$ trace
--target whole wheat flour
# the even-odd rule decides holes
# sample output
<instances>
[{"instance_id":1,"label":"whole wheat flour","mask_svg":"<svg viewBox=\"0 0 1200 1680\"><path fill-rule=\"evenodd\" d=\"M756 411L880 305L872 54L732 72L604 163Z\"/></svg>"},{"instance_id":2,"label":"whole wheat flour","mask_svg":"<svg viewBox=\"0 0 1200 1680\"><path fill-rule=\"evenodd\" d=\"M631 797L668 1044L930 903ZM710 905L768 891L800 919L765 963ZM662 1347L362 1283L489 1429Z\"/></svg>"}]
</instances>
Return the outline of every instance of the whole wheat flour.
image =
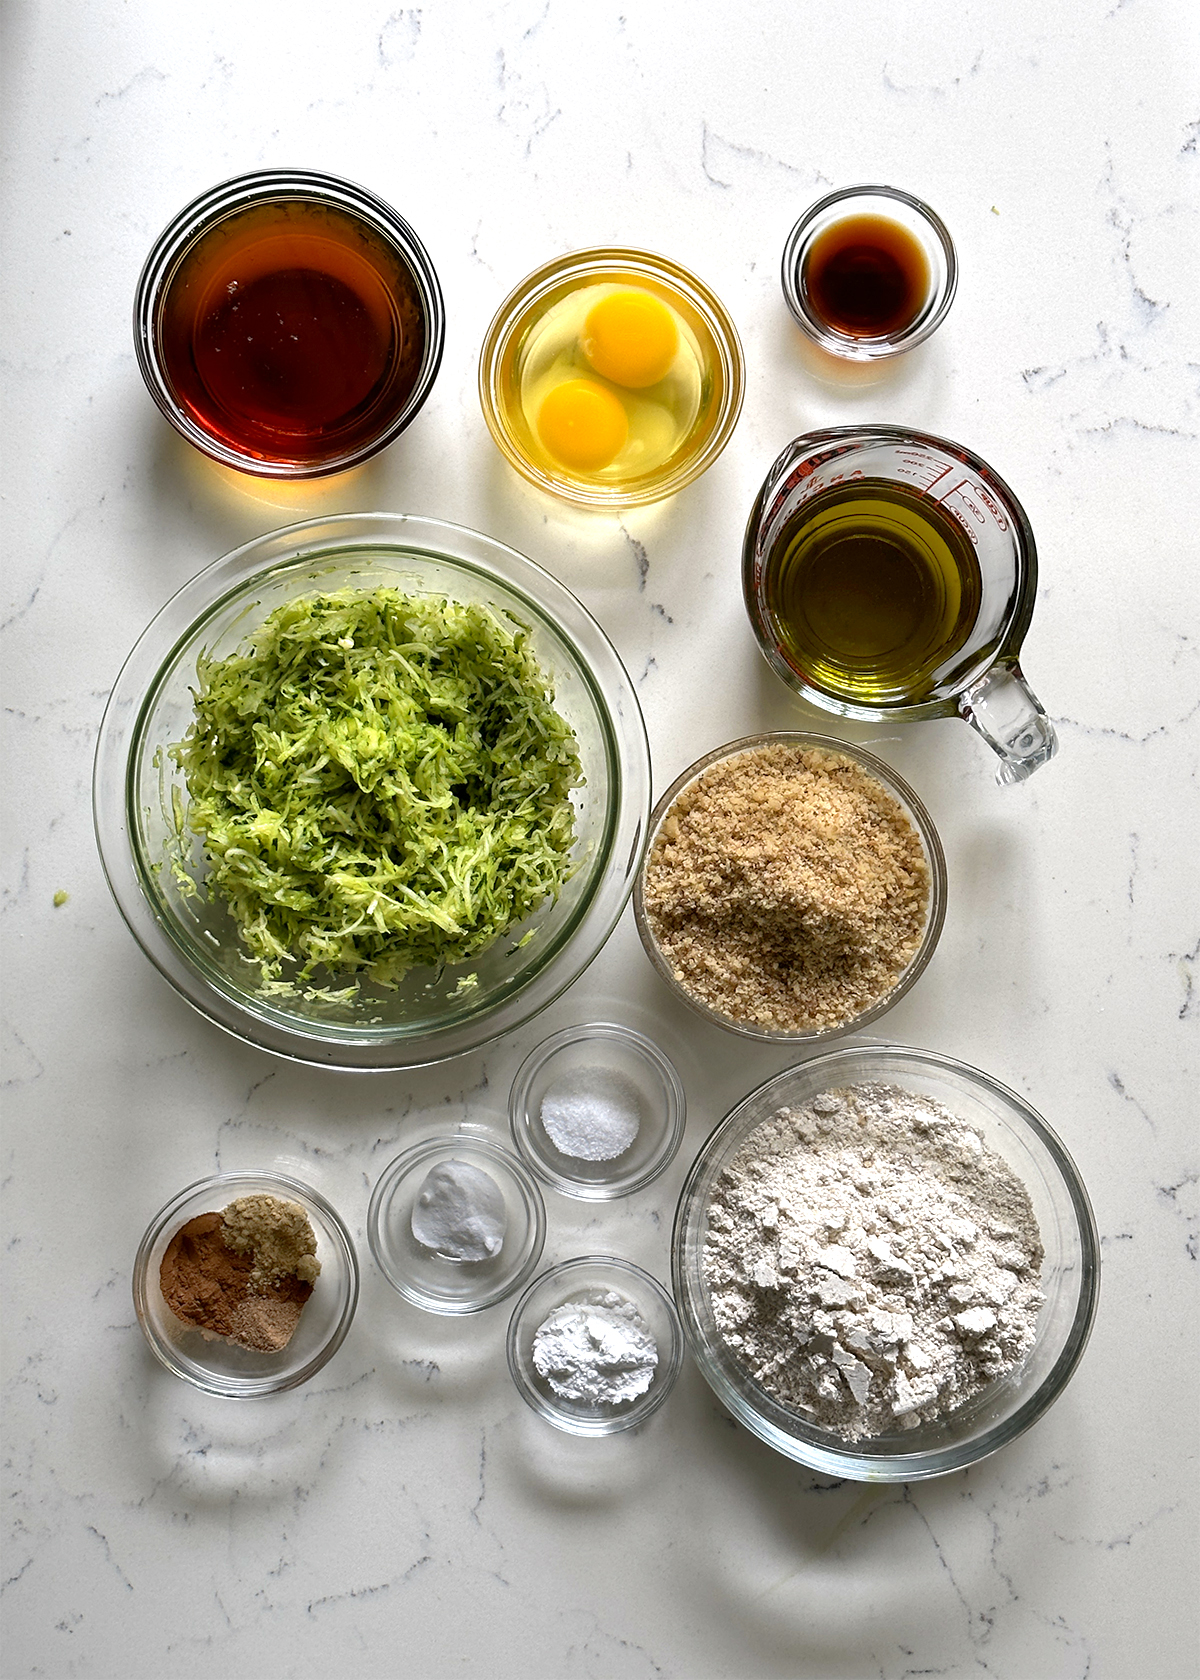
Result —
<instances>
[{"instance_id":1,"label":"whole wheat flour","mask_svg":"<svg viewBox=\"0 0 1200 1680\"><path fill-rule=\"evenodd\" d=\"M935 1101L888 1084L860 1084L820 1095L804 1108L783 1108L751 1134L717 1180L710 1208L703 1264L717 1326L737 1359L772 1396L849 1441L909 1428L943 1415L1019 1364L1034 1343L1043 1245L1027 1190L1006 1163L965 1123Z\"/></svg>"}]
</instances>

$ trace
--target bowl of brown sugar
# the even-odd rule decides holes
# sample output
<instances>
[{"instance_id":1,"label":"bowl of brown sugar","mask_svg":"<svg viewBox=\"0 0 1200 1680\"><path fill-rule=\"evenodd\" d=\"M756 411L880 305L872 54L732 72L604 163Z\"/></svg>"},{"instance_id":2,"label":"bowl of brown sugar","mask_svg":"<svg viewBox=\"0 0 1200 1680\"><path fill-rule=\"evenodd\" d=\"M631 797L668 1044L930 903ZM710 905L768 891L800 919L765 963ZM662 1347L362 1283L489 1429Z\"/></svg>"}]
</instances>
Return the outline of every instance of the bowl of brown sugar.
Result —
<instances>
[{"instance_id":1,"label":"bowl of brown sugar","mask_svg":"<svg viewBox=\"0 0 1200 1680\"><path fill-rule=\"evenodd\" d=\"M709 1021L752 1038L785 1042L827 1039L868 1025L896 1003L915 983L934 953L945 914L946 868L940 840L924 806L907 782L872 753L844 741L798 732L776 732L742 738L706 754L673 782L652 813L648 851L635 888L635 917L643 944L657 971L692 1009Z\"/></svg>"}]
</instances>

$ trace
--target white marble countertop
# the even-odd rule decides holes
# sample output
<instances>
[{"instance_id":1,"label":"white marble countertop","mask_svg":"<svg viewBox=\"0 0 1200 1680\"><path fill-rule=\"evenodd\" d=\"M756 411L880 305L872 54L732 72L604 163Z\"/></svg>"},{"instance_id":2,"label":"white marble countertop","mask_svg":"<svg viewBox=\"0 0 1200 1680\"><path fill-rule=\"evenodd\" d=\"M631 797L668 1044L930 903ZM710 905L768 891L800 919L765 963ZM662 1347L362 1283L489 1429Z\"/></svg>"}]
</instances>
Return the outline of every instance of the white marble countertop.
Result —
<instances>
[{"instance_id":1,"label":"white marble countertop","mask_svg":"<svg viewBox=\"0 0 1200 1680\"><path fill-rule=\"evenodd\" d=\"M1196 545L1197 22L1185 0L911 7L612 3L260 5L9 1L4 27L5 718L7 738L5 1109L6 1676L486 1676L504 1680L783 1680L985 1674L1008 1680L1180 1680L1195 1673L1195 1294L1199 1210L1195 1140L1200 933L1196 859L1200 654ZM1031 514L1044 569L1024 666L1060 730L1060 757L1023 789L998 789L984 743L957 721L843 732L876 744L928 802L949 857L950 913L934 964L886 1022L889 1036L963 1057L1025 1094L1065 1139L1093 1197L1106 1262L1098 1325L1074 1383L1034 1430L971 1472L907 1488L827 1484L732 1427L690 1363L667 1406L641 1430L596 1442L557 1435L523 1406L504 1367L505 1308L457 1323L407 1309L372 1266L363 1233L370 1185L418 1123L501 1111L526 1050L557 1025L610 1014L648 1029L677 1057L691 1103L683 1153L655 1186L610 1209L550 1197L549 1260L606 1246L667 1277L669 1218L688 1160L731 1102L788 1060L685 1017L649 968L628 911L600 959L554 1008L509 1041L417 1074L354 1078L283 1064L223 1036L173 995L128 936L100 875L88 808L93 746L106 693L138 632L185 578L247 538L315 512L379 508L433 515L483 529L530 555L578 592L622 651L645 707L658 790L704 749L761 727L838 725L790 698L757 654L739 597L738 559L745 515L770 460L795 433L851 419L896 420L964 441L1002 472ZM446 358L413 429L359 474L295 491L212 471L162 421L138 377L128 324L134 283L152 239L184 203L220 178L286 163L358 179L399 208L429 246L448 300ZM475 397L477 348L497 302L524 273L555 253L608 240L665 251L706 279L739 323L750 370L743 418L719 464L676 500L619 520L577 517L519 482L491 446ZM364 1265L363 1299L345 1346L307 1388L258 1404L207 1399L154 1363L130 1306L130 1262L146 1221L179 1187L212 1171L274 1164L308 1178L345 1213ZM832 184L891 181L932 202L958 242L962 285L947 323L929 344L870 382L820 380L778 291L778 255L793 220Z\"/></svg>"}]
</instances>

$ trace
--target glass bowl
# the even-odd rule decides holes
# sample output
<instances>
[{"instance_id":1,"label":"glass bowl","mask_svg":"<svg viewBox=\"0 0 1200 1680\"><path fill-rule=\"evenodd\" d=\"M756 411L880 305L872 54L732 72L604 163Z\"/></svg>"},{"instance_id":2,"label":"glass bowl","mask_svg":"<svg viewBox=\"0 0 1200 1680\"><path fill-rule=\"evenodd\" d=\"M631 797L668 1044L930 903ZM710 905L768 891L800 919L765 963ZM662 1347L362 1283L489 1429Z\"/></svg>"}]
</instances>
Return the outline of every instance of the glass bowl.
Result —
<instances>
[{"instance_id":1,"label":"glass bowl","mask_svg":"<svg viewBox=\"0 0 1200 1680\"><path fill-rule=\"evenodd\" d=\"M745 737L714 749L685 770L662 795L652 813L645 857L637 877L634 894L635 921L644 947L657 972L683 1002L704 1020L749 1038L772 1043L815 1044L856 1031L880 1018L911 989L933 956L942 930L946 910L947 880L944 852L933 822L916 793L898 773L865 748L836 738L796 731L776 731ZM735 1018L709 1005L686 988L654 934L645 903L645 871L656 842L678 799L713 765L757 747L779 744L819 749L847 757L880 783L903 809L920 838L928 871L929 893L924 930L919 946L891 988L867 1007L847 1021L818 1030L786 1031Z\"/></svg>"},{"instance_id":2,"label":"glass bowl","mask_svg":"<svg viewBox=\"0 0 1200 1680\"><path fill-rule=\"evenodd\" d=\"M519 473L543 490L590 508L621 509L654 502L678 492L709 468L727 444L741 409L744 384L743 352L731 317L707 287L680 265L642 250L602 247L575 252L549 262L527 277L502 303L489 328L480 357L479 388L484 419L501 453ZM594 470L573 469L558 462L543 449L521 404L537 374L547 318L578 295L581 311L606 288L645 291L670 307L681 326L680 342L688 371L686 391L673 383L680 377L673 368L659 385L633 390L600 377L599 381L629 414L658 396L686 415L679 436L662 459L652 444L629 443L611 464ZM576 371L595 384L599 377L578 346L570 355ZM650 448L651 466L639 465L636 450Z\"/></svg>"},{"instance_id":3,"label":"glass bowl","mask_svg":"<svg viewBox=\"0 0 1200 1680\"><path fill-rule=\"evenodd\" d=\"M521 1396L534 1411L560 1430L578 1435L597 1436L616 1433L643 1422L666 1400L680 1372L685 1344L679 1317L671 1297L655 1279L634 1264L614 1257L592 1255L573 1259L552 1268L532 1283L515 1307L507 1334L507 1354L510 1373ZM657 1343L658 1362L648 1389L631 1401L605 1405L558 1395L533 1364L534 1337L553 1310L575 1300L590 1305L612 1291L634 1304Z\"/></svg>"},{"instance_id":4,"label":"glass bowl","mask_svg":"<svg viewBox=\"0 0 1200 1680\"><path fill-rule=\"evenodd\" d=\"M909 1482L965 1468L1010 1442L1032 1425L1062 1392L1083 1353L1095 1315L1099 1285L1099 1243L1089 1200L1074 1163L1053 1131L1023 1099L984 1073L937 1053L895 1045L853 1045L817 1056L769 1079L734 1107L702 1147L683 1187L674 1224L672 1262L674 1288L693 1355L710 1386L736 1420L782 1454L828 1475L862 1481ZM1041 1285L1045 1295L1032 1348L1021 1365L936 1422L851 1443L806 1421L802 1413L775 1400L737 1363L716 1326L702 1263L710 1202L716 1179L750 1134L782 1107L804 1104L822 1092L857 1082L887 1082L936 1100L975 1129L985 1144L1000 1155L1027 1187L1045 1248Z\"/></svg>"},{"instance_id":5,"label":"glass bowl","mask_svg":"<svg viewBox=\"0 0 1200 1680\"><path fill-rule=\"evenodd\" d=\"M874 185L860 185L832 192L810 207L795 225L784 246L781 273L783 291L789 310L806 334L824 350L846 359L867 362L901 354L927 339L942 322L952 303L957 283L957 258L949 233L938 216L920 200L899 189ZM928 274L924 299L914 315L900 328L870 336L858 336L838 328L819 311L808 285L808 264L817 240L840 221L862 216L897 225L923 252Z\"/></svg>"},{"instance_id":6,"label":"glass bowl","mask_svg":"<svg viewBox=\"0 0 1200 1680\"><path fill-rule=\"evenodd\" d=\"M359 1289L358 1265L349 1231L332 1206L314 1189L281 1173L225 1173L191 1184L172 1199L152 1221L139 1245L133 1270L133 1299L138 1320L153 1353L168 1370L208 1393L233 1398L253 1398L281 1392L306 1382L332 1358L347 1334L355 1312ZM277 1353L255 1352L180 1321L165 1303L160 1286L160 1265L169 1243L183 1224L206 1212L220 1212L234 1199L262 1193L297 1202L304 1208L316 1237L320 1272L289 1344Z\"/></svg>"},{"instance_id":7,"label":"glass bowl","mask_svg":"<svg viewBox=\"0 0 1200 1680\"><path fill-rule=\"evenodd\" d=\"M381 199L348 181L309 170L258 171L221 183L187 205L160 235L145 263L134 298L134 340L140 369L158 408L187 441L215 461L258 476L286 479L311 478L343 471L385 448L410 424L428 395L441 362L445 305L431 259L413 229ZM240 353L239 379L225 378L225 365ZM289 333L275 327L290 310Z\"/></svg>"},{"instance_id":8,"label":"glass bowl","mask_svg":"<svg viewBox=\"0 0 1200 1680\"><path fill-rule=\"evenodd\" d=\"M481 534L434 520L370 513L311 521L252 541L203 571L180 590L144 631L118 678L101 724L94 775L94 811L101 858L119 908L144 951L183 997L217 1025L264 1049L302 1061L348 1068L391 1069L435 1063L511 1031L548 1004L576 979L606 941L630 893L645 837L650 799L650 766L645 730L634 688L606 636L570 592L526 558ZM395 991L362 982L348 999L273 994L243 947L223 902L182 896L170 865L180 861L203 873L198 842L181 858L173 801L187 798L182 775L165 750L191 723L198 654L229 655L272 610L296 595L346 586L395 588L481 604L530 628L529 646L554 685L554 705L574 730L586 783L571 796L576 810L575 871L556 899L513 927L473 963L415 969Z\"/></svg>"},{"instance_id":9,"label":"glass bowl","mask_svg":"<svg viewBox=\"0 0 1200 1680\"><path fill-rule=\"evenodd\" d=\"M426 1139L390 1162L374 1188L368 1214L368 1239L372 1254L388 1282L404 1297L425 1310L446 1315L468 1314L494 1306L528 1281L542 1254L546 1225L544 1205L538 1187L521 1161L491 1137L485 1128L468 1122L455 1131ZM417 1241L412 1230L413 1205L430 1171L451 1162L465 1163L487 1174L502 1194L507 1222L502 1247L495 1257L478 1261L457 1260L432 1251Z\"/></svg>"},{"instance_id":10,"label":"glass bowl","mask_svg":"<svg viewBox=\"0 0 1200 1680\"><path fill-rule=\"evenodd\" d=\"M541 1179L564 1194L586 1200L600 1201L628 1195L650 1183L673 1160L682 1139L686 1117L686 1098L678 1072L656 1044L631 1028L609 1023L592 1023L559 1031L539 1045L524 1062L515 1078L510 1097L510 1122L514 1140L523 1158ZM587 1160L558 1150L541 1119L544 1100L558 1088L574 1099L611 1098L615 1086L618 1099L635 1108L639 1122L636 1136L624 1151L611 1159Z\"/></svg>"}]
</instances>

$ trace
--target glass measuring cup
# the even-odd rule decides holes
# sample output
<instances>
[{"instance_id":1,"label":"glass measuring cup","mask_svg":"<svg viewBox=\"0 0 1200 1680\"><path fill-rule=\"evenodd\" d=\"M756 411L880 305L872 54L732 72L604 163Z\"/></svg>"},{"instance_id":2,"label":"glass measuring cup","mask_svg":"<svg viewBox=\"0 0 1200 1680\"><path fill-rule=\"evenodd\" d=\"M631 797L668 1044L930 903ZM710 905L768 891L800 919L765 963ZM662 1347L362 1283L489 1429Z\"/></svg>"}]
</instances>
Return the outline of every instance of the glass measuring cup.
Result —
<instances>
[{"instance_id":1,"label":"glass measuring cup","mask_svg":"<svg viewBox=\"0 0 1200 1680\"><path fill-rule=\"evenodd\" d=\"M812 431L789 444L772 466L750 514L743 551L743 589L752 627L769 664L804 699L840 715L867 720L961 716L979 731L1001 759L996 779L1005 785L1024 781L1058 750L1054 726L1026 682L1017 659L1033 613L1037 574L1036 547L1028 518L1008 486L980 458L958 444L897 426L851 426ZM862 531L851 524L859 507L901 511L904 540L919 561L941 532L940 550L961 558L961 585L947 560L944 581L933 568L926 593L954 596L937 608L950 628L908 672L876 678L869 658L822 651L819 628L805 618L806 638L796 636L796 616L806 614L804 602L780 587L780 577L810 529L824 528L826 578L832 540L869 536L873 512L861 515ZM858 598L836 603L844 623L854 611L869 615L875 608L862 581ZM877 569L862 579L886 577Z\"/></svg>"}]
</instances>

